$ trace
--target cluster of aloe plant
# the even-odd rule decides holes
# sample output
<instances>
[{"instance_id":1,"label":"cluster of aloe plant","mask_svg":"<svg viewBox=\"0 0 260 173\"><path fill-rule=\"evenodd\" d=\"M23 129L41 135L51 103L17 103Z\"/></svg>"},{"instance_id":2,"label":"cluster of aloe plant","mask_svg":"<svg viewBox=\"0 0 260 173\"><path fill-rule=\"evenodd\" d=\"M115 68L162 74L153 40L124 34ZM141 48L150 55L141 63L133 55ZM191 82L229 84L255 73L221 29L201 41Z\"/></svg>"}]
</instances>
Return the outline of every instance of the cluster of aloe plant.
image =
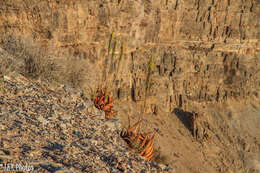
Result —
<instances>
[{"instance_id":1,"label":"cluster of aloe plant","mask_svg":"<svg viewBox=\"0 0 260 173\"><path fill-rule=\"evenodd\" d=\"M93 92L92 93L92 99L94 102L95 106L99 109L103 110L106 114L106 118L108 119L110 118L112 113L114 112L112 111L113 105L113 101L111 97L108 93L106 87L105 89L101 89L99 88ZM114 32L112 32L109 39L108 46L108 55L109 57L111 53L110 66L110 71L112 70L115 64L114 60L118 43L118 38L114 36ZM124 45L122 42L121 46L120 53L118 61L116 74L117 75L113 78L116 79L118 75L121 62L123 58L124 50ZM105 86L111 87L110 84L111 81L109 80L107 80L107 76L112 74L110 74L109 70L108 72L105 67L105 75L104 82L106 83ZM112 76L110 76L110 79L111 79ZM111 52L112 49L112 54Z\"/></svg>"},{"instance_id":2,"label":"cluster of aloe plant","mask_svg":"<svg viewBox=\"0 0 260 173\"><path fill-rule=\"evenodd\" d=\"M114 100L112 100L112 99L109 93L108 94L106 87L105 89L101 89L99 88L94 92L93 97L93 99L95 106L99 109L104 111L105 113L106 119L110 119L111 116L113 112L113 104Z\"/></svg>"},{"instance_id":3,"label":"cluster of aloe plant","mask_svg":"<svg viewBox=\"0 0 260 173\"><path fill-rule=\"evenodd\" d=\"M143 133L139 132L140 127L142 120L140 120L135 124L131 127L130 122L130 118L129 121L129 125L128 129L123 129L121 132L121 136L127 143L131 149L133 149L139 154L144 157L149 161L151 161L155 158L156 152L154 152L154 142L155 134L151 132L147 133ZM112 107L113 109L113 101L111 97L108 93L106 89L105 90L101 89L98 89L94 92L93 97L94 103L97 108L102 110L106 112L106 117L108 120L111 116L113 112ZM113 69L114 65L118 65L117 66L116 75L115 73L114 79L117 79L119 72L124 53L124 45L122 42L120 49L120 53L119 57L118 62L117 64L113 61L116 61L115 58L117 46L119 41L117 40L119 39L114 36L114 32L112 32L108 43L108 56L112 55L111 56L110 62L110 69ZM154 57L152 56L149 62L148 67L148 74L147 74L145 95L147 95L147 93L150 89L151 85L151 75L154 69ZM108 75L106 71L106 76ZM105 84L108 85L110 84Z\"/></svg>"},{"instance_id":4,"label":"cluster of aloe plant","mask_svg":"<svg viewBox=\"0 0 260 173\"><path fill-rule=\"evenodd\" d=\"M152 161L155 157L156 152L154 152L154 140L155 134L151 132L145 134L140 132L138 133L142 120L140 120L135 124L131 127L130 122L130 118L129 120L129 125L128 129L123 129L121 132L121 136L128 144L131 149L133 149L142 156L146 158L148 161Z\"/></svg>"}]
</instances>

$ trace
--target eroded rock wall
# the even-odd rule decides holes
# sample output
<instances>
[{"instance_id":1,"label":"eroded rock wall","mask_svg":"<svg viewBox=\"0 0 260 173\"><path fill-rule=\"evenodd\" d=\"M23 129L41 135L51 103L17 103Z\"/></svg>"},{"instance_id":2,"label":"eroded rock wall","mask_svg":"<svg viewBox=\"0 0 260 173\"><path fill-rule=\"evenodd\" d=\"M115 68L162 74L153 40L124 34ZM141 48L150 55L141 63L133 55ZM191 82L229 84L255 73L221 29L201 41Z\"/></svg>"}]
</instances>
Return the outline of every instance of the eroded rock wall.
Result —
<instances>
[{"instance_id":1,"label":"eroded rock wall","mask_svg":"<svg viewBox=\"0 0 260 173\"><path fill-rule=\"evenodd\" d=\"M146 126L154 122L151 128L157 130L159 143L163 153L170 157L170 161L181 172L250 172L259 168L259 134L257 129L259 120L259 110L256 97L259 101L260 77L260 0L225 0L221 1L211 0L120 0L116 1L100 0L75 0L71 1L63 0L6 0L0 2L0 70L4 72L16 70L26 73L32 73L45 78L50 76L62 83L68 83L83 90L86 94L91 94L91 90L101 84L108 86L114 97L118 97L119 116L124 123L124 117L130 114L131 118L136 118L139 111L145 110L145 112L164 116L146 116ZM193 137L185 120L194 111L199 117L193 125ZM120 61L121 44L124 44L123 55ZM111 32L114 36L108 49ZM153 65L148 66L153 56ZM153 72L149 74L150 67L153 66ZM118 44L114 50L115 40ZM171 111L173 114L164 114ZM150 77L149 87L147 82Z\"/></svg>"},{"instance_id":2,"label":"eroded rock wall","mask_svg":"<svg viewBox=\"0 0 260 173\"><path fill-rule=\"evenodd\" d=\"M109 73L105 78L112 78L114 82L113 86L114 94L123 100L131 100L142 103L145 98L148 106L147 111L156 113L160 108L167 112L172 111L174 107L180 107L186 109L194 102L223 102L229 99L247 99L254 95L258 95L260 84L260 62L259 58L260 36L260 2L256 0L243 1L231 0L220 1L208 0L188 0L132 1L128 0L110 1L106 0L88 1L83 0L67 1L63 0L55 1L27 0L29 1L9 0L0 2L0 33L2 45L6 45L7 34L21 38L30 38L45 51L59 57L75 57L75 61L79 60L86 65L87 72L86 83L93 88L104 81L104 74ZM154 55L154 64L155 68L151 76L151 88L147 95L145 91L150 57ZM118 41L114 59L107 52L109 39L112 32ZM125 43L124 55L119 69L117 65L119 61L120 47L121 43ZM110 70L110 64L114 64ZM13 53L11 49L6 49Z\"/></svg>"}]
</instances>

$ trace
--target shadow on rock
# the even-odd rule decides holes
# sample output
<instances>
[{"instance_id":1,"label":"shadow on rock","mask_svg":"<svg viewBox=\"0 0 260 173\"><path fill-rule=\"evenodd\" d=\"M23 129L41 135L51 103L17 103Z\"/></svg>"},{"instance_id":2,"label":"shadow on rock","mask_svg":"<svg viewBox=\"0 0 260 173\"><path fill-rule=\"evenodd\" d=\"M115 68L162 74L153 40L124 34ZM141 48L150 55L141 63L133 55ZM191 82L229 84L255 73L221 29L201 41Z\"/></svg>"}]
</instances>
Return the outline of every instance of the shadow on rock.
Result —
<instances>
[{"instance_id":1,"label":"shadow on rock","mask_svg":"<svg viewBox=\"0 0 260 173\"><path fill-rule=\"evenodd\" d=\"M177 108L175 108L172 113L174 113L178 118L190 132L193 136L193 123L194 113L190 112L187 112L181 109Z\"/></svg>"}]
</instances>

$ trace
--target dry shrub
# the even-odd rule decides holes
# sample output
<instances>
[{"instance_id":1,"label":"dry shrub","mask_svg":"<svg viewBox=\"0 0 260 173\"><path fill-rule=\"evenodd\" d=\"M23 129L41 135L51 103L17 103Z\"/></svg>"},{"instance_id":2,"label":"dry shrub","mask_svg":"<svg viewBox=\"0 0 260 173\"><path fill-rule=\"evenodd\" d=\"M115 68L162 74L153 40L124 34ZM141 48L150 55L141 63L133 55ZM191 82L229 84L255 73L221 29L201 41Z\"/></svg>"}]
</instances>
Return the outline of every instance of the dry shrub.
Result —
<instances>
[{"instance_id":1,"label":"dry shrub","mask_svg":"<svg viewBox=\"0 0 260 173\"><path fill-rule=\"evenodd\" d=\"M22 39L18 37L10 36L6 36L2 41L1 46L4 51L5 52L1 52L6 55L5 57L1 57L1 62L3 62L2 67L5 63L9 65L4 67L6 68L2 68L3 73L7 74L14 71L24 75L24 76L36 79L40 77L49 80L53 80L53 73L57 71L59 69L58 68L52 60L50 55L49 55L45 52L41 50L41 48L30 39Z\"/></svg>"},{"instance_id":2,"label":"dry shrub","mask_svg":"<svg viewBox=\"0 0 260 173\"><path fill-rule=\"evenodd\" d=\"M5 50L0 50L0 73L2 73L4 75L8 74L13 71L16 71L17 67L17 65L13 65L16 63L14 63L14 59L11 55L10 57L6 52L3 51Z\"/></svg>"},{"instance_id":3,"label":"dry shrub","mask_svg":"<svg viewBox=\"0 0 260 173\"><path fill-rule=\"evenodd\" d=\"M22 49L21 45L17 44L16 40L12 37L9 36L9 37L2 39L0 50L0 70L3 75L6 75L14 71L22 71L23 67L23 60L20 55L19 53L22 52Z\"/></svg>"},{"instance_id":4,"label":"dry shrub","mask_svg":"<svg viewBox=\"0 0 260 173\"><path fill-rule=\"evenodd\" d=\"M70 57L72 58L65 58L62 60L61 60L58 62L61 68L62 69L58 72L60 73L57 77L57 81L61 83L65 83L75 88L80 88L82 87L85 80L85 78L87 74L86 62L85 60L81 60L74 57Z\"/></svg>"},{"instance_id":5,"label":"dry shrub","mask_svg":"<svg viewBox=\"0 0 260 173\"><path fill-rule=\"evenodd\" d=\"M6 75L11 72L15 71L27 77L35 79L39 79L46 81L50 83L55 82L66 84L76 88L80 88L84 82L84 78L86 74L86 65L85 60L81 60L74 57L55 57L42 49L42 47L36 44L33 40L29 38L25 38L10 36L6 36L2 41L0 45L1 50L0 51L0 67L3 74Z\"/></svg>"}]
</instances>

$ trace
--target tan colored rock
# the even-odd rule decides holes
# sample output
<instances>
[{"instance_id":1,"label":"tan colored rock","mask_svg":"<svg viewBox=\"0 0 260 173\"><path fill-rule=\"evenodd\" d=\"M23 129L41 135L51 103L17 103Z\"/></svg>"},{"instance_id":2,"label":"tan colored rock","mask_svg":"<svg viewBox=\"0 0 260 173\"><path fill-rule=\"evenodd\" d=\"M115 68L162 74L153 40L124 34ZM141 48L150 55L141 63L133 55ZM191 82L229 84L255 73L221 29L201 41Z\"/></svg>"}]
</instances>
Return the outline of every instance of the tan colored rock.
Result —
<instances>
[{"instance_id":1,"label":"tan colored rock","mask_svg":"<svg viewBox=\"0 0 260 173\"><path fill-rule=\"evenodd\" d=\"M243 140L247 141L246 150L253 152L259 151L259 137L258 128L259 124L260 56L259 26L260 8L258 0L238 1L185 0L137 1L128 0L114 1L101 0L93 1L76 0L72 1L61 0L57 1L38 0L24 1L13 0L0 2L0 67L4 75L15 70L24 75L29 75L34 70L33 77L44 79L50 82L58 82L82 89L84 94L90 98L91 91L100 85L107 85L113 94L113 98L119 99L117 107L117 116L125 123L129 114L133 118L146 117L146 128L155 129L158 133L166 135L160 137L162 151L170 156L172 164L176 164L178 172L250 172L253 168L244 167L241 152L245 146ZM214 147L221 148L221 152L217 158L211 159L202 154L204 149L192 136L185 115L192 112L199 113L205 113L205 118L197 123L199 140L206 134L210 135L209 143L214 143ZM151 89L146 94L149 59L154 56L154 70L151 76ZM108 53L109 37L114 30L113 46L116 37L118 42L113 59L112 52ZM78 94L73 94L67 99L58 98L59 92L55 97L64 103L77 102ZM84 111L80 110L81 114L92 113L99 114L95 107L90 106ZM120 47L124 42L125 48L122 60L119 61ZM33 61L27 60L34 56ZM251 150L247 146L254 146ZM1 97L4 93L0 91Z\"/></svg>"}]
</instances>

